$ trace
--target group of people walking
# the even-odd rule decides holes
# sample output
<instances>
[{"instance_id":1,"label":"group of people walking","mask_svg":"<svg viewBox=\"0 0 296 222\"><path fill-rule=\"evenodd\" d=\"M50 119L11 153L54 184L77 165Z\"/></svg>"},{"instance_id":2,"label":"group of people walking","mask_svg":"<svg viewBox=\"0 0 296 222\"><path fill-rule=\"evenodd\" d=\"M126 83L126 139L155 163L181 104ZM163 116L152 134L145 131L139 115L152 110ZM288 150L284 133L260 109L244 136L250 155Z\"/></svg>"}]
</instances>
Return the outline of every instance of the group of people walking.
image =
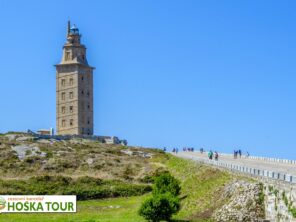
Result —
<instances>
[{"instance_id":1,"label":"group of people walking","mask_svg":"<svg viewBox=\"0 0 296 222\"><path fill-rule=\"evenodd\" d=\"M233 152L234 156L234 159L237 159L239 155L239 158L241 158L242 152L240 149L238 150L234 150L234 154Z\"/></svg>"},{"instance_id":2,"label":"group of people walking","mask_svg":"<svg viewBox=\"0 0 296 222\"><path fill-rule=\"evenodd\" d=\"M194 152L194 148L192 147L184 147L183 150L183 152Z\"/></svg>"},{"instance_id":3,"label":"group of people walking","mask_svg":"<svg viewBox=\"0 0 296 222\"><path fill-rule=\"evenodd\" d=\"M219 155L217 151L214 151L214 153L211 149L208 153L208 158L211 160L215 159L214 160L218 161L219 157ZM241 158L242 156L242 150L240 149L236 150L235 149L233 153L234 159ZM194 152L194 148L192 147L183 147L183 152ZM178 152L178 148L173 148L172 151L173 153L177 154ZM205 151L204 148L200 148L199 150L202 155ZM247 151L245 156L248 157L249 155L249 154ZM165 152L165 149L164 150Z\"/></svg>"},{"instance_id":4,"label":"group of people walking","mask_svg":"<svg viewBox=\"0 0 296 222\"><path fill-rule=\"evenodd\" d=\"M194 152L194 148L192 147L184 147L183 150L183 152ZM174 148L173 147L172 152L177 154L178 152L178 148Z\"/></svg>"},{"instance_id":5,"label":"group of people walking","mask_svg":"<svg viewBox=\"0 0 296 222\"><path fill-rule=\"evenodd\" d=\"M211 149L208 153L208 157L211 161L213 158L213 156L215 160L218 161L219 155L217 151L216 151L213 153Z\"/></svg>"},{"instance_id":6,"label":"group of people walking","mask_svg":"<svg viewBox=\"0 0 296 222\"><path fill-rule=\"evenodd\" d=\"M240 159L242 156L242 152L239 148L239 150L234 150L233 155L235 160L236 159L239 157ZM246 152L246 155L244 156L249 157L249 152Z\"/></svg>"},{"instance_id":7,"label":"group of people walking","mask_svg":"<svg viewBox=\"0 0 296 222\"><path fill-rule=\"evenodd\" d=\"M176 154L178 153L178 148L173 148L172 152Z\"/></svg>"}]
</instances>

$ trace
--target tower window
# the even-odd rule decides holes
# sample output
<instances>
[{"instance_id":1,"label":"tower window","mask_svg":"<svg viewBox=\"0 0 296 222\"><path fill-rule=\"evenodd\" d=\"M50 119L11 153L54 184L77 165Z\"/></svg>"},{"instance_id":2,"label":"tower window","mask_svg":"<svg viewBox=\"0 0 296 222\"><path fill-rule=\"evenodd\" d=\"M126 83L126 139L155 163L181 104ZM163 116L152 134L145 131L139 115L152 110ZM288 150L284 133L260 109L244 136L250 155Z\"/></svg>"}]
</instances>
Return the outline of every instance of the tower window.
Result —
<instances>
[{"instance_id":1,"label":"tower window","mask_svg":"<svg viewBox=\"0 0 296 222\"><path fill-rule=\"evenodd\" d=\"M87 94L88 98L90 96L90 92L88 90Z\"/></svg>"},{"instance_id":2,"label":"tower window","mask_svg":"<svg viewBox=\"0 0 296 222\"><path fill-rule=\"evenodd\" d=\"M90 108L90 105L88 103L87 107L89 111Z\"/></svg>"},{"instance_id":3,"label":"tower window","mask_svg":"<svg viewBox=\"0 0 296 222\"><path fill-rule=\"evenodd\" d=\"M66 60L70 60L70 52L66 52L65 57Z\"/></svg>"},{"instance_id":4,"label":"tower window","mask_svg":"<svg viewBox=\"0 0 296 222\"><path fill-rule=\"evenodd\" d=\"M70 106L69 109L70 113L74 112L73 111L73 106Z\"/></svg>"},{"instance_id":5,"label":"tower window","mask_svg":"<svg viewBox=\"0 0 296 222\"><path fill-rule=\"evenodd\" d=\"M83 75L81 78L82 82L84 79Z\"/></svg>"},{"instance_id":6,"label":"tower window","mask_svg":"<svg viewBox=\"0 0 296 222\"><path fill-rule=\"evenodd\" d=\"M84 91L82 89L81 94L84 95Z\"/></svg>"},{"instance_id":7,"label":"tower window","mask_svg":"<svg viewBox=\"0 0 296 222\"><path fill-rule=\"evenodd\" d=\"M90 122L90 118L88 118L87 123L89 126Z\"/></svg>"},{"instance_id":8,"label":"tower window","mask_svg":"<svg viewBox=\"0 0 296 222\"><path fill-rule=\"evenodd\" d=\"M69 81L69 85L72 86L73 85L73 81L72 77Z\"/></svg>"},{"instance_id":9,"label":"tower window","mask_svg":"<svg viewBox=\"0 0 296 222\"><path fill-rule=\"evenodd\" d=\"M73 126L73 119L70 119L70 126Z\"/></svg>"},{"instance_id":10,"label":"tower window","mask_svg":"<svg viewBox=\"0 0 296 222\"><path fill-rule=\"evenodd\" d=\"M61 109L61 111L64 115L65 111L65 109L64 105Z\"/></svg>"},{"instance_id":11,"label":"tower window","mask_svg":"<svg viewBox=\"0 0 296 222\"><path fill-rule=\"evenodd\" d=\"M65 101L65 93L64 91L61 95L63 101L64 99Z\"/></svg>"},{"instance_id":12,"label":"tower window","mask_svg":"<svg viewBox=\"0 0 296 222\"><path fill-rule=\"evenodd\" d=\"M69 95L70 99L73 99L73 92L70 92Z\"/></svg>"},{"instance_id":13,"label":"tower window","mask_svg":"<svg viewBox=\"0 0 296 222\"><path fill-rule=\"evenodd\" d=\"M65 81L66 83L65 79L62 79L61 81L61 85L64 86L65 86Z\"/></svg>"},{"instance_id":14,"label":"tower window","mask_svg":"<svg viewBox=\"0 0 296 222\"><path fill-rule=\"evenodd\" d=\"M64 120L62 120L62 127L65 127L66 125L66 121Z\"/></svg>"}]
</instances>

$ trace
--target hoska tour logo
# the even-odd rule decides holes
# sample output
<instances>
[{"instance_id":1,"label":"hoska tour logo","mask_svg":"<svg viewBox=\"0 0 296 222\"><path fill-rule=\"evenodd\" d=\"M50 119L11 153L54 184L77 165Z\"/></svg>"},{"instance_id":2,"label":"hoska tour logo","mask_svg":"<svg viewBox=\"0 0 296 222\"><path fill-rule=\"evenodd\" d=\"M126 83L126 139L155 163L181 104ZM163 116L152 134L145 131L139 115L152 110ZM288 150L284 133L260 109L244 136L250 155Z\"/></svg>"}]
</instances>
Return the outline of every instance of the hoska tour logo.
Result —
<instances>
[{"instance_id":1,"label":"hoska tour logo","mask_svg":"<svg viewBox=\"0 0 296 222\"><path fill-rule=\"evenodd\" d=\"M2 197L0 197L0 214L2 209L3 210L6 206L6 200Z\"/></svg>"},{"instance_id":2,"label":"hoska tour logo","mask_svg":"<svg viewBox=\"0 0 296 222\"><path fill-rule=\"evenodd\" d=\"M46 195L42 196L38 195L2 195L0 198L0 213L76 213L76 195Z\"/></svg>"}]
</instances>

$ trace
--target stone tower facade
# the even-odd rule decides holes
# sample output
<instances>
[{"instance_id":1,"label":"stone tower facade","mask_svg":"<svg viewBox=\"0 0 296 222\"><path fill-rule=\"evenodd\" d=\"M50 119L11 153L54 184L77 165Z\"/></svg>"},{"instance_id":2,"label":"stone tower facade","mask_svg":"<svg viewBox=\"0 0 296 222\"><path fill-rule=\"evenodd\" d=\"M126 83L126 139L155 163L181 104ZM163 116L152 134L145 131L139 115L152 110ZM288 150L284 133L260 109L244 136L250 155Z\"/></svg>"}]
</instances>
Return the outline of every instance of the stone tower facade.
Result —
<instances>
[{"instance_id":1,"label":"stone tower facade","mask_svg":"<svg viewBox=\"0 0 296 222\"><path fill-rule=\"evenodd\" d=\"M70 21L68 22L67 37L67 41L63 47L63 54L61 62L56 65L56 127L58 135L93 135L93 73L94 67L89 66L86 57L86 47L80 42L81 38L78 28L74 25L70 28Z\"/></svg>"}]
</instances>

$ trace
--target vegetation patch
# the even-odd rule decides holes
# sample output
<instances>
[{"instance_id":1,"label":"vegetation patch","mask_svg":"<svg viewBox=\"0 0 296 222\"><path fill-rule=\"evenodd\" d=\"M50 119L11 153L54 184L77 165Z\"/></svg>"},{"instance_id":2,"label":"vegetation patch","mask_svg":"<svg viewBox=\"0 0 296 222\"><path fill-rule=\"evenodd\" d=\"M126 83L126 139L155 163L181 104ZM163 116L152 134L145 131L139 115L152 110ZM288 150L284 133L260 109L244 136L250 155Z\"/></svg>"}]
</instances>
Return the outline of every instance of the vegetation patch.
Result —
<instances>
[{"instance_id":1,"label":"vegetation patch","mask_svg":"<svg viewBox=\"0 0 296 222\"><path fill-rule=\"evenodd\" d=\"M225 171L218 170L208 166L194 162L194 161L182 159L171 155L169 155L169 158L166 163L167 168L173 176L177 178L181 183L181 189L180 193L181 201L181 208L178 214L172 218L177 219L187 219L193 221L211 221L212 215L214 211L222 206L227 200L221 198L221 194L225 185L229 183L233 180L235 176Z\"/></svg>"},{"instance_id":2,"label":"vegetation patch","mask_svg":"<svg viewBox=\"0 0 296 222\"><path fill-rule=\"evenodd\" d=\"M38 177L33 177L27 180L0 180L0 195L77 195L77 200L98 199L110 197L122 197L142 195L152 190L151 186L146 184L136 184L128 183L116 180L103 180L95 178L89 177L81 177L74 179L70 177L58 176L36 176Z\"/></svg>"},{"instance_id":3,"label":"vegetation patch","mask_svg":"<svg viewBox=\"0 0 296 222\"><path fill-rule=\"evenodd\" d=\"M51 176L60 175L74 177L86 175L93 177L98 177L103 179L126 180L128 183L133 182L140 182L143 177L154 170L152 163L162 161L166 158L166 154L162 151L154 149L148 149L102 143L98 141L94 141L82 139L63 140L45 139L41 139L35 138L34 141L19 141L19 137L29 137L30 135L24 133L20 135L11 133L12 134L6 134L0 137L0 147L1 151L0 160L0 179L11 179L15 178L22 179L26 179L34 176L53 175ZM23 153L22 158L14 149Z\"/></svg>"},{"instance_id":4,"label":"vegetation patch","mask_svg":"<svg viewBox=\"0 0 296 222\"><path fill-rule=\"evenodd\" d=\"M145 222L146 220L137 214L137 212L141 204L147 197L147 194L142 196L112 198L96 200L77 201L77 213L73 214L63 213L26 213L0 214L0 221L11 222L73 222L139 222Z\"/></svg>"},{"instance_id":5,"label":"vegetation patch","mask_svg":"<svg viewBox=\"0 0 296 222\"><path fill-rule=\"evenodd\" d=\"M180 182L168 173L163 173L165 174L160 175L155 178L153 188L152 197L144 201L139 210L139 214L149 221L158 222L162 220L170 221L172 215L176 213L180 208L180 200L178 196L181 188L180 186Z\"/></svg>"}]
</instances>

